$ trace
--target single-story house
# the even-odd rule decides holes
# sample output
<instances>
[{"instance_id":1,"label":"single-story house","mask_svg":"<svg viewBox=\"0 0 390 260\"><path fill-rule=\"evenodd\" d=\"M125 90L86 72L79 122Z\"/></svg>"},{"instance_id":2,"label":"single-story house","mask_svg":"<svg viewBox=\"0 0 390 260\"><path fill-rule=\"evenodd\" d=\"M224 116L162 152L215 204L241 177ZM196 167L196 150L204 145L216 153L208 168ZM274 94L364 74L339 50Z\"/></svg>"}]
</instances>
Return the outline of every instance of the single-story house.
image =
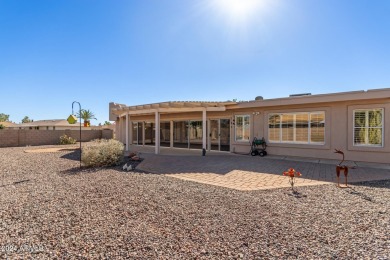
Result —
<instances>
[{"instance_id":1,"label":"single-story house","mask_svg":"<svg viewBox=\"0 0 390 260\"><path fill-rule=\"evenodd\" d=\"M38 120L27 123L23 123L14 125L9 127L9 128L16 129L39 130L78 130L80 127L79 121L75 124L69 124L67 120L65 119L51 119L47 120ZM84 127L83 122L82 125L82 130L92 130L96 128L94 126L88 127Z\"/></svg>"},{"instance_id":2,"label":"single-story house","mask_svg":"<svg viewBox=\"0 0 390 260\"><path fill-rule=\"evenodd\" d=\"M2 122L0 122L0 126L1 125L5 128L7 129L12 128L17 126L18 124L12 122L6 121Z\"/></svg>"},{"instance_id":3,"label":"single-story house","mask_svg":"<svg viewBox=\"0 0 390 260\"><path fill-rule=\"evenodd\" d=\"M327 159L337 159L341 157L333 152L336 148L344 151L346 160L351 160L384 163L390 163L390 89L375 89L373 90L313 95L309 94L291 95L285 98L265 99L258 97L254 100L245 102L232 102L180 101L128 106L123 104L109 103L109 109L110 121L116 121L116 138L125 144L128 151L130 145L148 145L155 146L155 152L159 153L161 146L167 147L190 149L199 149L243 153L248 153L250 149L249 143L254 137L260 138L264 137L268 145L267 150L268 154L308 157Z\"/></svg>"}]
</instances>

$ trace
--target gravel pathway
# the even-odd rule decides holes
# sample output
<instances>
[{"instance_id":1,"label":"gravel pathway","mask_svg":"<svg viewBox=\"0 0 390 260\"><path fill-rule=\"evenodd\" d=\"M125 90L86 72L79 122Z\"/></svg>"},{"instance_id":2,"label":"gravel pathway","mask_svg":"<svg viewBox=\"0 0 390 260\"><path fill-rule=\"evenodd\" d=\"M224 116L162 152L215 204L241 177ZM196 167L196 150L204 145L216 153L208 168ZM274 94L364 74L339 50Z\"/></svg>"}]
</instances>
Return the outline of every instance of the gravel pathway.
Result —
<instances>
[{"instance_id":1,"label":"gravel pathway","mask_svg":"<svg viewBox=\"0 0 390 260\"><path fill-rule=\"evenodd\" d=\"M390 259L390 181L368 182L352 185L350 189L339 189L332 185L326 185L298 188L299 194L292 194L288 188L272 190L245 192L171 178L161 175L123 172L120 167L106 169L78 171L78 152L63 151L52 153L24 153L22 148L1 148L0 153L0 258L19 259L33 258L38 259L93 259L97 258L114 259L195 259L253 259L306 258L315 259L359 259L363 258Z\"/></svg>"}]
</instances>

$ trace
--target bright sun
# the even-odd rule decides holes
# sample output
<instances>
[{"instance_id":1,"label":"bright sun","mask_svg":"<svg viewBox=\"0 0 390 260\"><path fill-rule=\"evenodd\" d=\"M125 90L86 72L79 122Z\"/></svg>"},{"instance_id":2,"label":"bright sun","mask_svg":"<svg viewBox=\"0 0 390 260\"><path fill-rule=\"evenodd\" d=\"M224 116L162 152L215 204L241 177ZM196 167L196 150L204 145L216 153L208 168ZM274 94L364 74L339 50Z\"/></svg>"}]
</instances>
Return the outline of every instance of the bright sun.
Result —
<instances>
[{"instance_id":1,"label":"bright sun","mask_svg":"<svg viewBox=\"0 0 390 260\"><path fill-rule=\"evenodd\" d=\"M232 22L244 22L252 18L256 14L258 10L264 6L264 0L213 0L214 7L219 13L227 18Z\"/></svg>"}]
</instances>

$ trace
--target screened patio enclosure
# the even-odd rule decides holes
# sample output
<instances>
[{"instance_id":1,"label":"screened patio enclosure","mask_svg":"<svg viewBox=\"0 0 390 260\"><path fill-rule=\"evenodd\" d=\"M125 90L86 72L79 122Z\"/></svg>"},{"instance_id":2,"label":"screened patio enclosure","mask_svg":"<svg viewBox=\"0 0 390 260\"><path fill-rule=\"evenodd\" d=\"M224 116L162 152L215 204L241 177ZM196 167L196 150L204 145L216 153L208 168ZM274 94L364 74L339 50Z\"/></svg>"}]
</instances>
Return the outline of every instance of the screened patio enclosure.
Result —
<instances>
[{"instance_id":1,"label":"screened patio enclosure","mask_svg":"<svg viewBox=\"0 0 390 260\"><path fill-rule=\"evenodd\" d=\"M160 146L163 147L184 148L189 149L203 149L203 122L198 120L183 120L181 121L172 121L172 129L171 126L171 122L160 122ZM209 134L206 138L206 150L223 151L230 151L230 119L212 119L206 121L206 130ZM154 122L132 122L132 137L131 144L138 145L155 146L156 126Z\"/></svg>"},{"instance_id":2,"label":"screened patio enclosure","mask_svg":"<svg viewBox=\"0 0 390 260\"><path fill-rule=\"evenodd\" d=\"M155 146L155 153L158 154L161 146L192 149L220 150L225 151L230 151L230 142L226 142L230 138L230 127L225 126L230 123L230 119L224 120L217 119L217 121L207 118L207 112L222 112L226 111L226 105L232 105L236 102L195 102L190 101L188 102L168 102L136 106L118 106L112 109L118 114L118 131L119 139L124 141L127 151L130 144ZM213 126L214 135L207 135L211 130L211 124ZM171 119L165 115L174 115ZM188 115L188 119L182 120ZM190 115L200 115L193 117ZM226 129L229 129L228 134Z\"/></svg>"}]
</instances>

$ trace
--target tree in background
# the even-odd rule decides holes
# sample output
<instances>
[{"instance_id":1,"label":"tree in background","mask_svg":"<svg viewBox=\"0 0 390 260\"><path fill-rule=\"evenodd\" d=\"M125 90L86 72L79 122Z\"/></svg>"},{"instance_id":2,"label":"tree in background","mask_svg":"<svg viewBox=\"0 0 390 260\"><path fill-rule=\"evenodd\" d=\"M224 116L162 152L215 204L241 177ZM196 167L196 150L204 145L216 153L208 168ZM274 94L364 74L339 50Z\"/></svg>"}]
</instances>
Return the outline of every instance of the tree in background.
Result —
<instances>
[{"instance_id":1,"label":"tree in background","mask_svg":"<svg viewBox=\"0 0 390 260\"><path fill-rule=\"evenodd\" d=\"M0 113L0 122L5 122L9 121L9 115L3 114L5 113Z\"/></svg>"},{"instance_id":2,"label":"tree in background","mask_svg":"<svg viewBox=\"0 0 390 260\"><path fill-rule=\"evenodd\" d=\"M28 123L34 121L32 120L27 116L25 116L22 120L21 122L24 123Z\"/></svg>"},{"instance_id":3,"label":"tree in background","mask_svg":"<svg viewBox=\"0 0 390 260\"><path fill-rule=\"evenodd\" d=\"M108 121L106 121L105 120L104 125L112 125L112 123Z\"/></svg>"},{"instance_id":4,"label":"tree in background","mask_svg":"<svg viewBox=\"0 0 390 260\"><path fill-rule=\"evenodd\" d=\"M81 117L84 121L84 125L85 127L90 126L90 120L93 119L98 120L95 117L95 116L92 111L83 109L81 110L81 114L79 113L78 112L77 117Z\"/></svg>"}]
</instances>

